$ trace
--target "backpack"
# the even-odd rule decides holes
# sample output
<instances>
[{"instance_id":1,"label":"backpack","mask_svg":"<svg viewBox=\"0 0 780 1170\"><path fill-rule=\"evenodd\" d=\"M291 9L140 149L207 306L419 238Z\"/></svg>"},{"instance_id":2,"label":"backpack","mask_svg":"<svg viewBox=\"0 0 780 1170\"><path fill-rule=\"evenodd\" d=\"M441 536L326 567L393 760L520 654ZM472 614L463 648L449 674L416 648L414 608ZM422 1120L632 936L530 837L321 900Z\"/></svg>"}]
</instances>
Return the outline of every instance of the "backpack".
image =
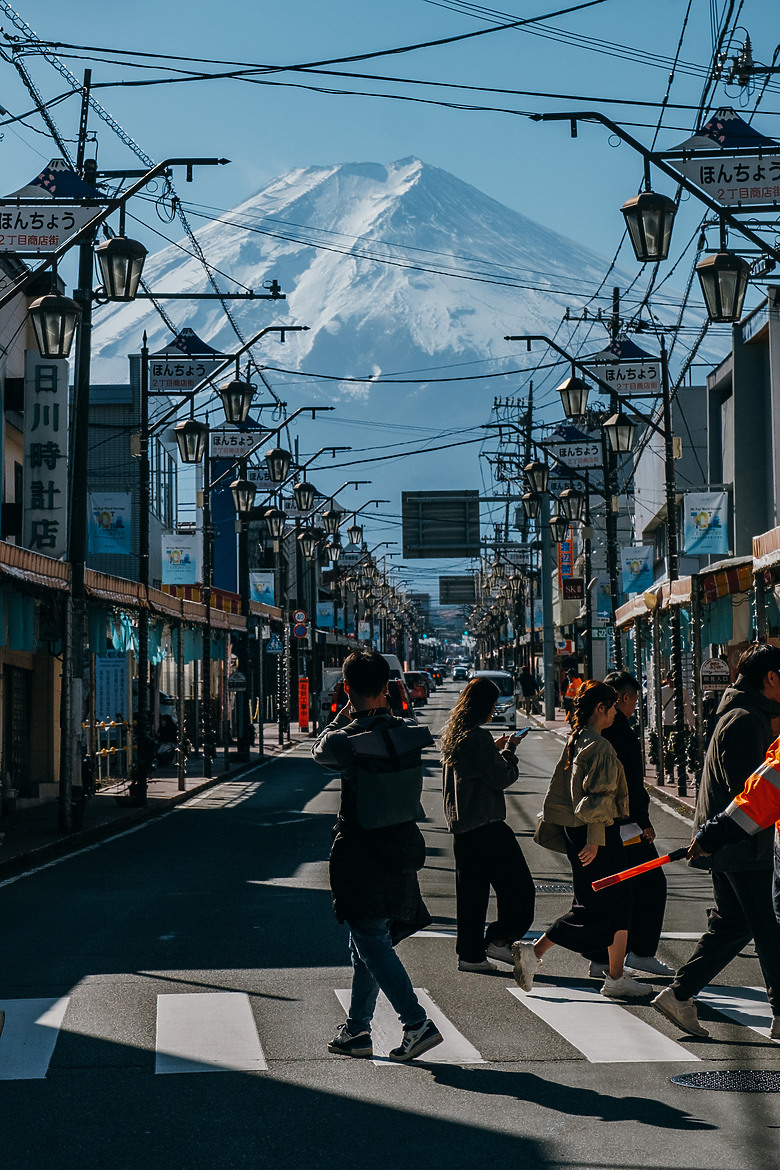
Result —
<instances>
[{"instance_id":1,"label":"backpack","mask_svg":"<svg viewBox=\"0 0 780 1170\"><path fill-rule=\"evenodd\" d=\"M356 814L359 825L364 829L378 829L421 819L424 815L420 802L423 781L421 757L422 748L433 745L432 733L425 727L404 723L393 725L380 725L350 736L349 743L354 758L355 772Z\"/></svg>"}]
</instances>

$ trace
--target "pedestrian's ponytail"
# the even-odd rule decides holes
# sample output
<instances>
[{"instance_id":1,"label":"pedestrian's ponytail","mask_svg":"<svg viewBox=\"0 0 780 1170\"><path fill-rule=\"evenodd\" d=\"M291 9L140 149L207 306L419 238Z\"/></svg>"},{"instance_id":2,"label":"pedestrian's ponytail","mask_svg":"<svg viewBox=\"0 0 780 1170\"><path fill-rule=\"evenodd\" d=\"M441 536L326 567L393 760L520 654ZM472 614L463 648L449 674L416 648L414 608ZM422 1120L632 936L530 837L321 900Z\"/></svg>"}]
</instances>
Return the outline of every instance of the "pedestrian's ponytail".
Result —
<instances>
[{"instance_id":1,"label":"pedestrian's ponytail","mask_svg":"<svg viewBox=\"0 0 780 1170\"><path fill-rule=\"evenodd\" d=\"M569 739L569 763L576 743L599 704L603 704L608 708L614 706L618 699L618 693L611 685L597 680L587 680L582 685L575 700L571 717L572 732Z\"/></svg>"}]
</instances>

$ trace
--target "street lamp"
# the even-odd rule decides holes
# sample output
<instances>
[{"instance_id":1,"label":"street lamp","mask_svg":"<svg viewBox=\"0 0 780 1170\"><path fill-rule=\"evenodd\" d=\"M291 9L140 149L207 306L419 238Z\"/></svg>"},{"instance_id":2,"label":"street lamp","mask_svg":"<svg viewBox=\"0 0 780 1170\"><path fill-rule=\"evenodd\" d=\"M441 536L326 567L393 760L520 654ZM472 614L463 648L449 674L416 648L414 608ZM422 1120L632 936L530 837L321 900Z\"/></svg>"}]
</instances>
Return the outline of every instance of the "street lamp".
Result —
<instances>
[{"instance_id":1,"label":"street lamp","mask_svg":"<svg viewBox=\"0 0 780 1170\"><path fill-rule=\"evenodd\" d=\"M265 453L265 458L269 474L269 478L272 483L280 483L287 479L292 456L290 452L278 447L272 449Z\"/></svg>"},{"instance_id":2,"label":"street lamp","mask_svg":"<svg viewBox=\"0 0 780 1170\"><path fill-rule=\"evenodd\" d=\"M147 252L146 248L139 242L120 235L106 240L96 248L96 254L100 268L105 294L112 301L131 301L135 299L140 281Z\"/></svg>"},{"instance_id":3,"label":"street lamp","mask_svg":"<svg viewBox=\"0 0 780 1170\"><path fill-rule=\"evenodd\" d=\"M173 429L182 462L189 464L198 464L202 462L209 434L209 428L206 424L191 418L175 425Z\"/></svg>"},{"instance_id":4,"label":"street lamp","mask_svg":"<svg viewBox=\"0 0 780 1170\"><path fill-rule=\"evenodd\" d=\"M333 507L322 513L322 522L326 533L331 536L335 536L338 532L343 515L341 511Z\"/></svg>"},{"instance_id":5,"label":"street lamp","mask_svg":"<svg viewBox=\"0 0 780 1170\"><path fill-rule=\"evenodd\" d=\"M696 265L696 271L705 301L710 320L715 323L726 323L736 321L740 318L750 272L750 265L746 260L730 251L722 250L716 254L708 256Z\"/></svg>"},{"instance_id":6,"label":"street lamp","mask_svg":"<svg viewBox=\"0 0 780 1170\"><path fill-rule=\"evenodd\" d=\"M540 513L541 501L539 495L534 492L525 492L522 497L522 504L525 514L528 519L537 519Z\"/></svg>"},{"instance_id":7,"label":"street lamp","mask_svg":"<svg viewBox=\"0 0 780 1170\"><path fill-rule=\"evenodd\" d=\"M545 463L538 461L532 461L524 467L524 473L532 491L538 494L544 494L547 490L549 475L549 467Z\"/></svg>"},{"instance_id":8,"label":"street lamp","mask_svg":"<svg viewBox=\"0 0 780 1170\"><path fill-rule=\"evenodd\" d=\"M636 427L632 419L620 410L603 423L603 429L607 435L611 450L619 455L632 451L634 434Z\"/></svg>"},{"instance_id":9,"label":"street lamp","mask_svg":"<svg viewBox=\"0 0 780 1170\"><path fill-rule=\"evenodd\" d=\"M304 557L308 560L313 560L316 555L318 540L317 534L314 529L309 529L303 528L299 534L297 539Z\"/></svg>"},{"instance_id":10,"label":"street lamp","mask_svg":"<svg viewBox=\"0 0 780 1170\"><path fill-rule=\"evenodd\" d=\"M237 478L230 486L236 513L241 517L245 517L250 511L253 505L257 489L255 484L243 478Z\"/></svg>"},{"instance_id":11,"label":"street lamp","mask_svg":"<svg viewBox=\"0 0 780 1170\"><path fill-rule=\"evenodd\" d=\"M340 558L342 551L342 545L335 539L325 545L325 552L329 562L335 566Z\"/></svg>"},{"instance_id":12,"label":"street lamp","mask_svg":"<svg viewBox=\"0 0 780 1170\"><path fill-rule=\"evenodd\" d=\"M667 196L658 194L648 189L628 200L621 207L636 258L641 263L655 262L667 259L669 250L673 223L677 208L675 202Z\"/></svg>"},{"instance_id":13,"label":"street lamp","mask_svg":"<svg viewBox=\"0 0 780 1170\"><path fill-rule=\"evenodd\" d=\"M582 518L583 510L585 502L585 494L574 488L567 488L559 495L559 502L560 510L569 522L579 522Z\"/></svg>"},{"instance_id":14,"label":"street lamp","mask_svg":"<svg viewBox=\"0 0 780 1170\"><path fill-rule=\"evenodd\" d=\"M585 414L589 389L588 383L573 374L558 387L557 391L561 396L563 410L566 418L571 419L581 418Z\"/></svg>"},{"instance_id":15,"label":"street lamp","mask_svg":"<svg viewBox=\"0 0 780 1170\"><path fill-rule=\"evenodd\" d=\"M564 513L558 512L553 515L550 520L550 527L553 537L556 543L560 543L566 539L570 525L570 520Z\"/></svg>"},{"instance_id":16,"label":"street lamp","mask_svg":"<svg viewBox=\"0 0 780 1170\"><path fill-rule=\"evenodd\" d=\"M286 514L281 510L273 506L265 512L263 517L273 541L277 542L283 538L286 519Z\"/></svg>"},{"instance_id":17,"label":"street lamp","mask_svg":"<svg viewBox=\"0 0 780 1170\"><path fill-rule=\"evenodd\" d=\"M301 512L310 512L313 506L315 497L317 494L316 488L310 483L305 480L295 483L292 489L296 507Z\"/></svg>"},{"instance_id":18,"label":"street lamp","mask_svg":"<svg viewBox=\"0 0 780 1170\"><path fill-rule=\"evenodd\" d=\"M256 388L250 383L235 378L225 383L220 387L218 392L222 402L227 422L233 425L242 425L246 423Z\"/></svg>"},{"instance_id":19,"label":"street lamp","mask_svg":"<svg viewBox=\"0 0 780 1170\"><path fill-rule=\"evenodd\" d=\"M69 355L81 312L80 306L72 299L52 292L31 303L29 311L38 349L42 357L55 360L66 359Z\"/></svg>"},{"instance_id":20,"label":"street lamp","mask_svg":"<svg viewBox=\"0 0 780 1170\"><path fill-rule=\"evenodd\" d=\"M354 523L347 528L346 534L349 543L353 545L358 545L362 544L364 531L363 526L359 524Z\"/></svg>"}]
</instances>

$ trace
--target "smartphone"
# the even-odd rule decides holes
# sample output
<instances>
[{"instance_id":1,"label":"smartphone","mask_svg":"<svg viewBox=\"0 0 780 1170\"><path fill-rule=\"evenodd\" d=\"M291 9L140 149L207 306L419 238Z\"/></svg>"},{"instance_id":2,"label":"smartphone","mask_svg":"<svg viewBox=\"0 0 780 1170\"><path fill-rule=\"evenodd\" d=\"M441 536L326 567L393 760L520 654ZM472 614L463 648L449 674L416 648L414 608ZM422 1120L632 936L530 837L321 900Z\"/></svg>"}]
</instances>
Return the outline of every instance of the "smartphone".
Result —
<instances>
[{"instance_id":1,"label":"smartphone","mask_svg":"<svg viewBox=\"0 0 780 1170\"><path fill-rule=\"evenodd\" d=\"M529 732L534 729L532 725L529 725L525 727L517 730L513 734L513 738L517 741L523 738Z\"/></svg>"}]
</instances>

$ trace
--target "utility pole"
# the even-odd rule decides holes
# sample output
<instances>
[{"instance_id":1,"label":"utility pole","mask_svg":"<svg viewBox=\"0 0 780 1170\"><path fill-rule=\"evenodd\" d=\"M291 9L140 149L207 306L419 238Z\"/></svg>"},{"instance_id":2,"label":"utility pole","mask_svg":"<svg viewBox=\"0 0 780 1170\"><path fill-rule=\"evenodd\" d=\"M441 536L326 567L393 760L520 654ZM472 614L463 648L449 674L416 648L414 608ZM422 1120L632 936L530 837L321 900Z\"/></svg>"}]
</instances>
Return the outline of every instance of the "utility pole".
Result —
<instances>
[{"instance_id":1,"label":"utility pole","mask_svg":"<svg viewBox=\"0 0 780 1170\"><path fill-rule=\"evenodd\" d=\"M606 493L606 520L607 554L613 622L613 637L615 664L617 670L623 670L622 644L614 620L619 603L617 513L618 492L617 477L617 456L605 440L604 447L605 473L608 487ZM617 340L620 330L620 288L612 288L612 314L610 320L610 337L613 342ZM610 410L613 415L620 410L620 400L614 391L610 397Z\"/></svg>"}]
</instances>

